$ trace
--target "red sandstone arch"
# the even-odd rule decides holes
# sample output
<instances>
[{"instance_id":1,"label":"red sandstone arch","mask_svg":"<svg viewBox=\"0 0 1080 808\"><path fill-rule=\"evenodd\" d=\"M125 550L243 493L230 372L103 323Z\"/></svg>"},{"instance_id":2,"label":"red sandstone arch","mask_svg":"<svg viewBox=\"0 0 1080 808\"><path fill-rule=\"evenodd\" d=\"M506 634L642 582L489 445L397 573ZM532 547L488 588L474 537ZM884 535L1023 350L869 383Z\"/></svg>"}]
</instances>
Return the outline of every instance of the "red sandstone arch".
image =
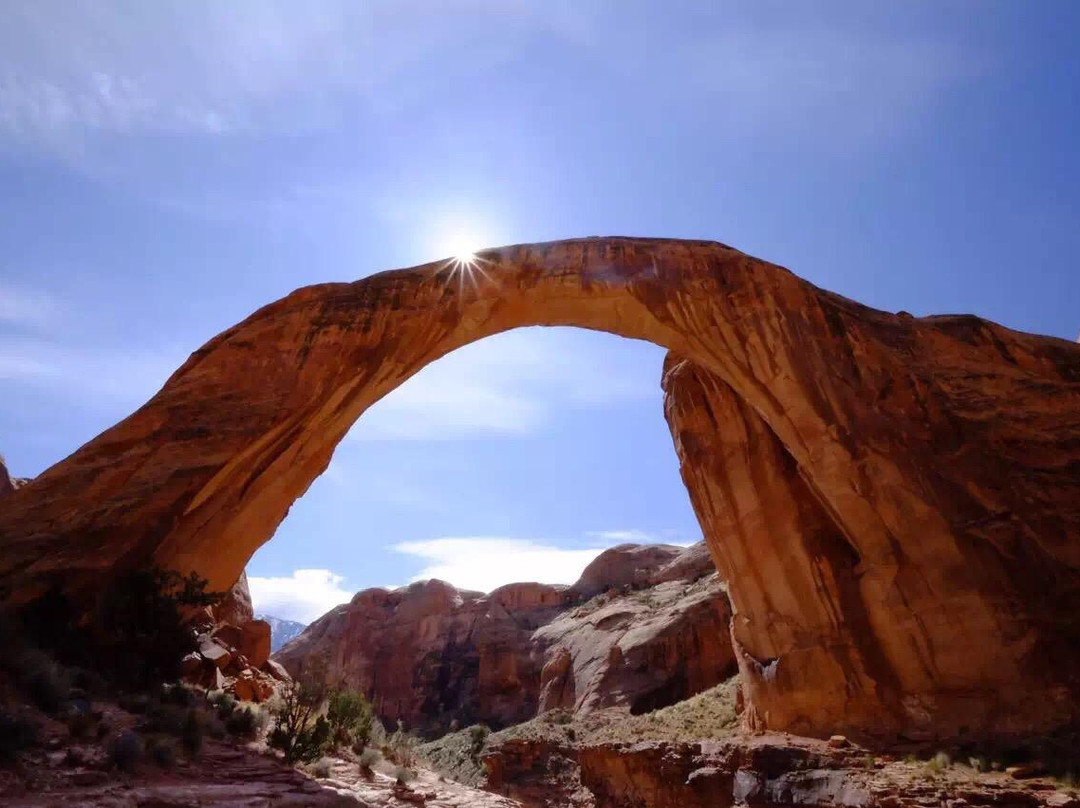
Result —
<instances>
[{"instance_id":1,"label":"red sandstone arch","mask_svg":"<svg viewBox=\"0 0 1080 808\"><path fill-rule=\"evenodd\" d=\"M756 725L810 732L925 730L954 735L963 729L1011 731L1045 728L1076 717L1080 652L1080 345L1023 334L971 317L915 318L878 312L816 288L782 269L713 242L605 238L509 247L482 253L484 274L465 282L441 262L372 276L355 283L308 286L264 308L195 352L146 405L3 502L0 512L0 579L8 601L25 601L56 585L77 599L94 595L120 570L154 563L199 572L217 588L226 588L329 461L334 447L364 410L426 364L468 342L523 325L573 325L651 341L671 350L666 376L667 411L692 499L737 611L732 627Z\"/></svg>"}]
</instances>

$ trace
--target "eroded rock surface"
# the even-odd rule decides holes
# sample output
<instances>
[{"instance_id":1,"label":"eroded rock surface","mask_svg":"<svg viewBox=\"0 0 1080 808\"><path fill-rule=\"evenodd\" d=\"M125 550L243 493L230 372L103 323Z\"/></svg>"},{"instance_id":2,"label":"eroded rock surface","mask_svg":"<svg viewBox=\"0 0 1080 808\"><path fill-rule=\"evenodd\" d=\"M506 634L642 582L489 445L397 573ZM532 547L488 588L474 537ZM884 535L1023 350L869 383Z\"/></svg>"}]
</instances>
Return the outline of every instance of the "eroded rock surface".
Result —
<instances>
[{"instance_id":1,"label":"eroded rock surface","mask_svg":"<svg viewBox=\"0 0 1080 808\"><path fill-rule=\"evenodd\" d=\"M216 588L228 586L329 461L335 446L367 408L431 361L477 339L524 325L573 325L655 342L691 363L688 373L671 376L669 410L687 481L720 572L738 585L736 632L756 725L828 734L838 729L870 733L1029 732L1080 719L1080 345L1022 333L970 316L916 317L873 310L815 287L783 269L716 242L599 238L500 248L480 253L483 271L467 281L446 262L302 289L267 306L199 349L145 406L12 495L0 511L0 597L22 603L56 587L78 603L92 600L127 568L156 565L198 572ZM734 420L709 420L720 409Z\"/></svg>"},{"instance_id":2,"label":"eroded rock surface","mask_svg":"<svg viewBox=\"0 0 1080 808\"><path fill-rule=\"evenodd\" d=\"M326 656L332 677L364 691L385 723L403 720L408 727L430 734L478 722L497 728L524 721L543 711L562 707L578 714L609 706L639 712L672 703L716 684L734 673L736 663L728 639L729 607L717 574L701 562L702 544L688 549L666 546L623 545L603 552L572 588L522 582L501 587L488 595L458 590L442 581L421 582L399 590L368 589L321 618L274 657L295 673L314 656Z\"/></svg>"},{"instance_id":3,"label":"eroded rock surface","mask_svg":"<svg viewBox=\"0 0 1080 808\"><path fill-rule=\"evenodd\" d=\"M1019 779L1006 773L979 773L967 766L948 763L937 768L932 762L873 755L850 745L836 749L823 742L784 736L741 737L725 741L655 742L577 746L525 739L503 744L484 755L488 788L515 798L528 808L727 808L738 805L766 808L826 806L833 808L926 808L930 806L1012 806L1016 808L1080 808L1078 792L1050 778Z\"/></svg>"}]
</instances>

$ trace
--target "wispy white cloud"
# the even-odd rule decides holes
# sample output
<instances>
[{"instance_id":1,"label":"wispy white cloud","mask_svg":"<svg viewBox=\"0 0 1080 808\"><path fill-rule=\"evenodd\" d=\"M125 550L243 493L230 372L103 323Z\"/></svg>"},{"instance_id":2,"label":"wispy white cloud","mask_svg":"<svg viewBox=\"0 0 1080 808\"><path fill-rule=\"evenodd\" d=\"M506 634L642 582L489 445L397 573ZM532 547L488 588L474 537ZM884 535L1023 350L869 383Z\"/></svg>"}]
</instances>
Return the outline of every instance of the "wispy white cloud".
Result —
<instances>
[{"instance_id":1,"label":"wispy white cloud","mask_svg":"<svg viewBox=\"0 0 1080 808\"><path fill-rule=\"evenodd\" d=\"M430 365L367 411L350 434L354 440L447 440L489 435L519 435L536 431L559 407L597 407L624 400L640 400L660 396L658 382L661 350L654 348L656 363L642 362L639 353L605 352L597 345L551 330L523 329L491 337L463 348Z\"/></svg>"},{"instance_id":2,"label":"wispy white cloud","mask_svg":"<svg viewBox=\"0 0 1080 808\"><path fill-rule=\"evenodd\" d=\"M578 549L562 547L526 539L507 537L479 536L475 537L445 537L422 541L405 542L393 545L393 550L422 559L425 565L411 580L415 581L435 578L446 581L459 588L486 592L508 583L531 581L552 584L570 584L577 580L584 568L603 551L603 547Z\"/></svg>"},{"instance_id":3,"label":"wispy white cloud","mask_svg":"<svg viewBox=\"0 0 1080 808\"><path fill-rule=\"evenodd\" d=\"M154 394L185 358L183 351L168 351L136 347L124 348L110 347L97 349L90 347L75 347L36 337L0 337L0 378L7 382L47 387L78 399L81 403L108 402L135 405L140 404Z\"/></svg>"},{"instance_id":4,"label":"wispy white cloud","mask_svg":"<svg viewBox=\"0 0 1080 808\"><path fill-rule=\"evenodd\" d=\"M353 594L340 586L346 578L327 569L297 569L290 576L280 577L249 576L248 581L254 611L283 619L309 623L336 606L349 601Z\"/></svg>"},{"instance_id":5,"label":"wispy white cloud","mask_svg":"<svg viewBox=\"0 0 1080 808\"><path fill-rule=\"evenodd\" d=\"M0 283L0 325L36 328L46 326L58 316L60 308L57 302L51 295L39 290Z\"/></svg>"},{"instance_id":6,"label":"wispy white cloud","mask_svg":"<svg viewBox=\"0 0 1080 808\"><path fill-rule=\"evenodd\" d=\"M31 140L81 132L128 134L153 133L217 135L265 128L294 131L333 125L351 98L376 111L416 101L415 94L452 79L457 70L509 57L514 51L510 37L523 19L510 3L497 5L481 0L463 0L449 6L411 2L355 2L331 0L300 6L281 0L238 0L230 3L170 2L114 4L36 0L9 4L0 36L0 129ZM482 15L487 31L499 30L507 39L487 39L483 48L467 46L483 38L484 30L471 31L461 23L474 13ZM416 65L456 44L454 62L440 60L441 70L418 75Z\"/></svg>"},{"instance_id":7,"label":"wispy white cloud","mask_svg":"<svg viewBox=\"0 0 1080 808\"><path fill-rule=\"evenodd\" d=\"M629 543L665 543L680 546L688 546L695 542L687 542L679 540L668 531L657 533L645 531L640 529L633 528L617 530L593 531L587 532L586 535L601 542L610 544Z\"/></svg>"}]
</instances>

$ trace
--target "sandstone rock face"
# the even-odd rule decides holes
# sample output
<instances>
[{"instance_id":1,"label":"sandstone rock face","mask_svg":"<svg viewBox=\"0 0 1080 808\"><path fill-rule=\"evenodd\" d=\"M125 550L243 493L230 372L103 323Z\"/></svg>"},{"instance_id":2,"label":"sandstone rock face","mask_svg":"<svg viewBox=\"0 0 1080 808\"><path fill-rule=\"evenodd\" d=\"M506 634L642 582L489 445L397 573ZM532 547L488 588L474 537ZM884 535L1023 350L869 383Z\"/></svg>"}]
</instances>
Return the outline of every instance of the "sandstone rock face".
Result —
<instances>
[{"instance_id":1,"label":"sandstone rock face","mask_svg":"<svg viewBox=\"0 0 1080 808\"><path fill-rule=\"evenodd\" d=\"M212 614L216 622L242 626L255 618L254 616L251 597L245 570L229 589L223 599L213 607Z\"/></svg>"},{"instance_id":2,"label":"sandstone rock face","mask_svg":"<svg viewBox=\"0 0 1080 808\"><path fill-rule=\"evenodd\" d=\"M1069 716L1076 679L1055 666L1070 657L1075 627L1062 612L1075 602L1075 540L1062 533L1073 506L1050 502L1064 492L1069 471L1062 452L1047 443L1049 434L1062 434L1058 406L1045 402L1045 417L1031 399L1039 394L1021 384L1009 392L1019 400L998 401L1002 388L977 391L971 370L932 380L930 375L883 381L879 403L858 415L873 424L891 415L905 430L904 450L894 452L908 467L863 469L843 499L827 502L768 424L716 375L669 355L665 372L666 408L686 484L719 570L728 582L735 615L731 628L753 727L778 726L809 733L824 727L870 729L873 716L913 735L991 726L1000 731L1021 730L1049 711ZM1009 479L1043 504L1013 503L1016 509L950 524L957 541L939 544L929 539L946 506L953 519L978 513L978 504L1009 499ZM886 546L871 544L850 529L836 503L855 506L862 500L874 502L890 521ZM984 323L948 324L949 333L972 340L950 363L971 363L997 331ZM1046 574L1047 594L1027 616L1009 612L1008 604L1034 596L1036 568ZM1011 406L1028 413L1024 451L997 429L1014 417ZM990 467L974 469L972 455L985 459L983 445L998 445L1013 465L997 460ZM1021 366L1032 361L1019 346L996 346ZM1050 533L1028 524L1020 538L1021 509ZM899 477L919 474L915 488L906 489ZM912 448L927 445L940 447L918 458ZM868 375L875 364L863 355L860 372ZM907 542L915 523L929 532ZM1051 529L1047 508L1064 519ZM937 499L915 505L910 493ZM944 338L934 332L926 339L939 344Z\"/></svg>"},{"instance_id":3,"label":"sandstone rock face","mask_svg":"<svg viewBox=\"0 0 1080 808\"><path fill-rule=\"evenodd\" d=\"M670 579L672 565L683 553L677 548L666 548L664 553L642 553L643 547L618 547L599 556L572 589L599 587L609 590L596 575L597 568L611 569L617 580L624 580L619 559L637 559L635 584L620 584L621 594L597 597L582 606L565 611L533 634L533 642L546 649L538 712L560 708L581 714L615 706L638 714L676 703L729 678L736 670L736 661L727 635L731 613L724 588L715 572L701 578L699 566L683 565L689 578ZM700 556L698 545L684 553L688 556ZM644 566L649 556L654 567Z\"/></svg>"},{"instance_id":4,"label":"sandstone rock face","mask_svg":"<svg viewBox=\"0 0 1080 808\"><path fill-rule=\"evenodd\" d=\"M467 278L449 262L301 289L221 334L195 353L145 406L18 491L0 509L0 597L21 604L56 586L78 602L93 599L124 569L154 564L200 573L216 588L227 588L330 459L333 449L363 411L425 365L470 341L527 325L573 325L655 342L691 364L670 379L668 408L683 464L714 558L735 588L736 635L751 684L749 709L758 725L815 732L1020 731L1043 729L1080 717L1080 496L1080 345L1019 333L970 316L916 318L872 310L812 286L783 269L714 242L602 238L500 248L480 254L483 272ZM706 414L719 408L736 420L709 422Z\"/></svg>"},{"instance_id":5,"label":"sandstone rock face","mask_svg":"<svg viewBox=\"0 0 1080 808\"><path fill-rule=\"evenodd\" d=\"M561 590L549 586L544 595L502 597L500 589L486 597L476 592L460 591L445 582L433 580L413 584L400 590L371 589L357 593L349 603L338 607L316 621L274 657L295 676L313 656L326 656L332 680L337 678L365 692L382 721L390 726L400 718L409 728L426 734L446 729L455 718L465 725L478 722L500 725L518 722L534 714L540 660L531 658L527 640L532 631L562 605ZM520 610L506 608L516 601L524 605Z\"/></svg>"},{"instance_id":6,"label":"sandstone rock face","mask_svg":"<svg viewBox=\"0 0 1080 808\"><path fill-rule=\"evenodd\" d=\"M716 684L734 673L737 665L728 639L730 614L726 596L715 572L691 562L680 566L689 577L671 580L672 564L683 557L701 558L701 544L690 549L626 545L604 552L571 589L532 583L509 584L487 595L460 591L442 581L419 582L401 590L367 589L318 620L274 657L295 674L314 656L325 656L332 675L365 692L382 720L391 726L397 719L424 733L444 732L454 720L463 726L479 722L498 728L523 721L545 711L561 707L581 714L609 706L638 712L669 704ZM612 591L616 582L620 591L586 600L575 592ZM636 590L626 583L628 562L633 566ZM611 570L613 583L606 583L596 570ZM654 576L666 579L653 586Z\"/></svg>"}]
</instances>

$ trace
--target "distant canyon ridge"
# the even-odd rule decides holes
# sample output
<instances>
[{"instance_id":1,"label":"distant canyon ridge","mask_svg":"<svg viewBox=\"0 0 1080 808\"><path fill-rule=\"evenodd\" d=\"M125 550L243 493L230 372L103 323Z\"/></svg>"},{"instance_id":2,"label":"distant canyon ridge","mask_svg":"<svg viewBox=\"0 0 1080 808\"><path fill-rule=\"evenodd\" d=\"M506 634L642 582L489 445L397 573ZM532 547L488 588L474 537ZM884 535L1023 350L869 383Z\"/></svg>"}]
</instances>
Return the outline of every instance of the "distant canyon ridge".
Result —
<instances>
[{"instance_id":1,"label":"distant canyon ridge","mask_svg":"<svg viewBox=\"0 0 1080 808\"><path fill-rule=\"evenodd\" d=\"M1080 344L1017 332L973 316L914 316L875 310L823 290L779 267L717 242L611 237L512 246L480 252L481 274L447 261L301 289L269 305L199 348L145 406L0 502L0 600L17 606L55 589L77 604L90 605L116 576L132 568L162 566L203 575L214 589L227 589L328 462L336 445L366 409L432 361L466 344L509 329L537 325L578 326L649 341L668 349L662 382L667 422L704 538L731 598L730 641L740 671L748 726L805 733L877 736L1037 732L1080 719L1080 372ZM912 236L909 260L933 260Z\"/></svg>"},{"instance_id":2,"label":"distant canyon ridge","mask_svg":"<svg viewBox=\"0 0 1080 808\"><path fill-rule=\"evenodd\" d=\"M500 587L489 594L459 590L444 581L430 580L394 590L366 589L317 620L273 657L295 676L316 656L326 659L331 679L364 692L386 727L401 721L407 728L430 737L479 722L496 730L556 709L579 715L606 708L641 714L679 702L733 676L738 668L728 633L731 613L726 594L704 542L687 549L665 545L623 545L601 552L572 587L523 582Z\"/></svg>"}]
</instances>

